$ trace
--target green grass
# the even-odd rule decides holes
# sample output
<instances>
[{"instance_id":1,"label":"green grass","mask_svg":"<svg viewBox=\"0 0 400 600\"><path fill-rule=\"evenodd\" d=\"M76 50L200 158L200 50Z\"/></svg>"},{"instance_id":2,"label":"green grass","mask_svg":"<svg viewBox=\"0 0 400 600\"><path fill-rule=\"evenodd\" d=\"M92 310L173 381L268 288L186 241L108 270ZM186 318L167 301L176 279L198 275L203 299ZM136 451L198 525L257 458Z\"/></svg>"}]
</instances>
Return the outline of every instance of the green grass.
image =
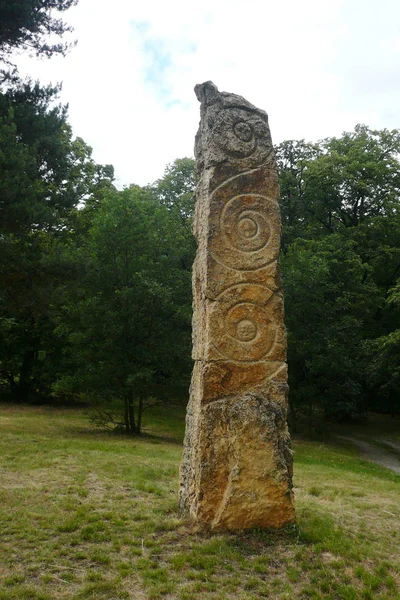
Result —
<instances>
[{"instance_id":1,"label":"green grass","mask_svg":"<svg viewBox=\"0 0 400 600\"><path fill-rule=\"evenodd\" d=\"M151 415L145 435L140 439L113 435L92 428L82 410L23 407L0 405L0 600L116 599L215 600L255 600L260 598L348 600L365 599L400 599L400 508L399 503L400 477L378 466L359 459L356 448L295 439L295 485L297 525L278 532L258 530L233 534L205 534L180 519L177 510L178 472L184 423L180 411L159 411Z\"/></svg>"}]
</instances>

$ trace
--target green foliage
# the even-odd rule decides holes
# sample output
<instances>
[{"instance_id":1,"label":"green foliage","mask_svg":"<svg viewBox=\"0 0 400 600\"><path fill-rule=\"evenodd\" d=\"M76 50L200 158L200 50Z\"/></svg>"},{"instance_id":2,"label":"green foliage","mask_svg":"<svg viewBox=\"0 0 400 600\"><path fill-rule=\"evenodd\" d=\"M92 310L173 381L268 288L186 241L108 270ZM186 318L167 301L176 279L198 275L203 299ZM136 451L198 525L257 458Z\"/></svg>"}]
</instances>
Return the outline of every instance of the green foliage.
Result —
<instances>
[{"instance_id":1,"label":"green foliage","mask_svg":"<svg viewBox=\"0 0 400 600\"><path fill-rule=\"evenodd\" d=\"M362 343L366 328L373 320L379 300L379 294L376 286L369 276L370 268L364 264L354 250L354 243L343 239L338 233L316 241L296 240L290 247L282 262L284 277L286 316L289 333L289 355L291 396L294 405L305 405L310 415L317 406L323 407L326 414L340 416L364 410L362 391L362 384L364 376L362 361Z\"/></svg>"},{"instance_id":2,"label":"green foliage","mask_svg":"<svg viewBox=\"0 0 400 600\"><path fill-rule=\"evenodd\" d=\"M0 276L2 284L0 295L0 383L14 401L43 399L52 394L77 398L88 397L97 403L104 400L125 408L122 424L130 432L140 432L143 408L156 401L179 397L187 391L190 368L190 319L191 309L190 274L194 253L194 242L190 230L194 181L193 161L184 158L168 168L166 175L151 188L132 187L117 193L112 185L113 169L96 165L91 157L91 149L80 139L73 140L64 107L53 105L58 89L25 83L15 85L0 95L0 138L4 141L0 157L3 178L0 183L1 243Z\"/></svg>"},{"instance_id":3,"label":"green foliage","mask_svg":"<svg viewBox=\"0 0 400 600\"><path fill-rule=\"evenodd\" d=\"M305 193L307 185L306 177L309 164L317 157L320 152L318 146L307 143L302 140L298 141L292 140L282 142L276 149L276 156L279 173L280 191L280 200L281 214L283 226L282 239L282 246L285 251L289 244L298 237L305 236L307 230L310 226L310 216L305 205ZM319 229L319 225L317 222L313 227Z\"/></svg>"},{"instance_id":4,"label":"green foliage","mask_svg":"<svg viewBox=\"0 0 400 600\"><path fill-rule=\"evenodd\" d=\"M195 187L196 183L195 172L195 160L188 158L183 158L175 161L167 167L163 178L155 182L153 189L160 202L171 210L179 213L183 223L191 220L194 214L195 198Z\"/></svg>"},{"instance_id":5,"label":"green foliage","mask_svg":"<svg viewBox=\"0 0 400 600\"><path fill-rule=\"evenodd\" d=\"M152 196L150 190L143 190L135 185L121 192L115 192L105 197L93 217L87 236L87 241L80 249L80 258L85 267L78 285L64 306L57 332L67 337L69 368L54 387L58 393L84 393L97 402L101 400L121 406L123 417L120 421L127 432L140 433L142 412L153 400L164 401L186 394L190 370L190 316L191 312L190 271L183 266L182 257L187 257L187 229L183 226L178 213L169 210Z\"/></svg>"},{"instance_id":6,"label":"green foliage","mask_svg":"<svg viewBox=\"0 0 400 600\"><path fill-rule=\"evenodd\" d=\"M369 381L374 389L378 389L381 400L379 407L385 409L394 416L399 410L400 384L400 311L400 279L395 286L390 290L385 304L385 308L397 317L397 327L388 333L370 341L366 345L367 353L370 359L370 366Z\"/></svg>"},{"instance_id":7,"label":"green foliage","mask_svg":"<svg viewBox=\"0 0 400 600\"><path fill-rule=\"evenodd\" d=\"M81 139L73 140L70 126L68 125L66 107L55 104L59 88L50 86L43 88L37 83L26 82L17 84L0 94L0 168L2 175L0 183L0 232L24 233L36 230L63 229L65 220L71 213L71 209L84 200L92 191L93 185L100 179L113 177L109 167L98 167L91 158L91 149Z\"/></svg>"},{"instance_id":8,"label":"green foliage","mask_svg":"<svg viewBox=\"0 0 400 600\"><path fill-rule=\"evenodd\" d=\"M67 32L71 32L72 28L65 24L61 19L54 16L55 11L63 13L72 6L77 4L77 0L0 0L0 60L9 64L10 55L15 50L22 49L40 56L50 57L54 54L65 54L71 45L51 42L51 36L57 36L61 37Z\"/></svg>"},{"instance_id":9,"label":"green foliage","mask_svg":"<svg viewBox=\"0 0 400 600\"><path fill-rule=\"evenodd\" d=\"M395 216L400 188L400 177L398 157L400 150L400 131L370 130L366 125L357 125L354 132L345 133L339 138L329 138L316 144L310 144L303 141L291 141L285 142L277 147L277 157L280 174L283 220L290 241L299 236L315 237L339 231L347 227L355 227L377 216Z\"/></svg>"},{"instance_id":10,"label":"green foliage","mask_svg":"<svg viewBox=\"0 0 400 600\"><path fill-rule=\"evenodd\" d=\"M50 87L42 88L37 84L17 84L0 95L0 167L2 175L0 183L0 336L0 384L6 384L14 400L26 400L36 396L46 395L49 391L54 366L51 362L60 351L55 348L53 335L55 294L60 284L66 285L70 278L71 265L60 259L60 245L69 239L78 204L97 192L98 186L111 185L112 169L96 166L91 157L91 150L81 139L73 140L67 120L65 107L54 105L58 89Z\"/></svg>"},{"instance_id":11,"label":"green foliage","mask_svg":"<svg viewBox=\"0 0 400 600\"><path fill-rule=\"evenodd\" d=\"M307 412L309 421L316 409L323 409L325 414L343 417L361 413L371 408L396 412L400 410L398 387L399 360L397 334L400 326L400 310L390 299L390 291L396 284L400 270L400 223L398 210L400 186L400 131L375 131L359 125L352 132L314 144L298 141L285 142L276 148L280 174L283 233L283 266L287 322L289 330L289 368L291 388L292 416L298 416L298 411Z\"/></svg>"}]
</instances>

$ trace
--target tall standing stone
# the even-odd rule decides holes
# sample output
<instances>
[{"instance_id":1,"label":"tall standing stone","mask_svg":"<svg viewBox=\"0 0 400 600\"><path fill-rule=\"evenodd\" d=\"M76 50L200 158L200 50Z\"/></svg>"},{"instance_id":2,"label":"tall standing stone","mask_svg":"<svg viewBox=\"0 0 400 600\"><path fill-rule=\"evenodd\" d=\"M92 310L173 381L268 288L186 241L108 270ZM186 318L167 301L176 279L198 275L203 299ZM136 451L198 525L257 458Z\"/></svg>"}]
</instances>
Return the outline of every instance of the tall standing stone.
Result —
<instances>
[{"instance_id":1,"label":"tall standing stone","mask_svg":"<svg viewBox=\"0 0 400 600\"><path fill-rule=\"evenodd\" d=\"M195 149L199 178L194 228L198 246L193 275L194 310L193 323L193 357L195 361L187 417L183 459L181 469L180 505L183 513L213 529L242 529L254 527L279 527L294 520L292 485L292 454L286 421L287 401L286 333L283 318L283 302L278 262L281 228L276 167L267 114L239 96L218 91L212 81L196 86L195 91L201 105L201 118Z\"/></svg>"}]
</instances>

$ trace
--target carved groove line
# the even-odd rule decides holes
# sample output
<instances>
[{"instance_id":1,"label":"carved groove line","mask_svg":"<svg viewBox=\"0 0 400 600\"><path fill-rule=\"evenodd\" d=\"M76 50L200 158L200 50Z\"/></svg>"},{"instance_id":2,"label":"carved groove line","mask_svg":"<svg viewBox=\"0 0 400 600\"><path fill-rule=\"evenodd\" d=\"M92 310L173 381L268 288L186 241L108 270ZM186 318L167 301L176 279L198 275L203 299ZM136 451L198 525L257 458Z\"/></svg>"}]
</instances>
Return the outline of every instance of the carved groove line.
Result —
<instances>
[{"instance_id":1,"label":"carved groove line","mask_svg":"<svg viewBox=\"0 0 400 600\"><path fill-rule=\"evenodd\" d=\"M260 166L256 166L258 167L253 168L230 177L226 179L221 183L212 191L211 196L214 196L221 188L226 187L229 183L233 182L237 179L246 176L250 175L257 172L260 168Z\"/></svg>"},{"instance_id":2,"label":"carved groove line","mask_svg":"<svg viewBox=\"0 0 400 600\"><path fill-rule=\"evenodd\" d=\"M226 268L230 269L231 270L240 272L241 271L246 271L255 272L255 271L263 269L268 266L275 262L276 262L276 258L260 266L257 266L251 269L247 268L242 269L228 265L221 260L211 251L209 251L209 255L218 263ZM252 283L250 282L244 282L247 283Z\"/></svg>"}]
</instances>

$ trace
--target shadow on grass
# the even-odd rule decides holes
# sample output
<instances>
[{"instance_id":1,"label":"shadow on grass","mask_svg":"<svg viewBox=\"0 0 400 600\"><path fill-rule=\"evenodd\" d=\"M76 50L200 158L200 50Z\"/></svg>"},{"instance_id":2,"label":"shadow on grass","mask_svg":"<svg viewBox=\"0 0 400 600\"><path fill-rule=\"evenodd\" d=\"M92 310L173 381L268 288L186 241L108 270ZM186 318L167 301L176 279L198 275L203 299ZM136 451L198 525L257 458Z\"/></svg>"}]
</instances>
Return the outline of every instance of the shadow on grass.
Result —
<instances>
[{"instance_id":1,"label":"shadow on grass","mask_svg":"<svg viewBox=\"0 0 400 600\"><path fill-rule=\"evenodd\" d=\"M243 555L253 556L254 555L261 555L265 553L265 549L274 547L291 546L299 542L300 534L297 524L290 524L280 529L266 529L256 528L233 534L228 534L229 544Z\"/></svg>"}]
</instances>

